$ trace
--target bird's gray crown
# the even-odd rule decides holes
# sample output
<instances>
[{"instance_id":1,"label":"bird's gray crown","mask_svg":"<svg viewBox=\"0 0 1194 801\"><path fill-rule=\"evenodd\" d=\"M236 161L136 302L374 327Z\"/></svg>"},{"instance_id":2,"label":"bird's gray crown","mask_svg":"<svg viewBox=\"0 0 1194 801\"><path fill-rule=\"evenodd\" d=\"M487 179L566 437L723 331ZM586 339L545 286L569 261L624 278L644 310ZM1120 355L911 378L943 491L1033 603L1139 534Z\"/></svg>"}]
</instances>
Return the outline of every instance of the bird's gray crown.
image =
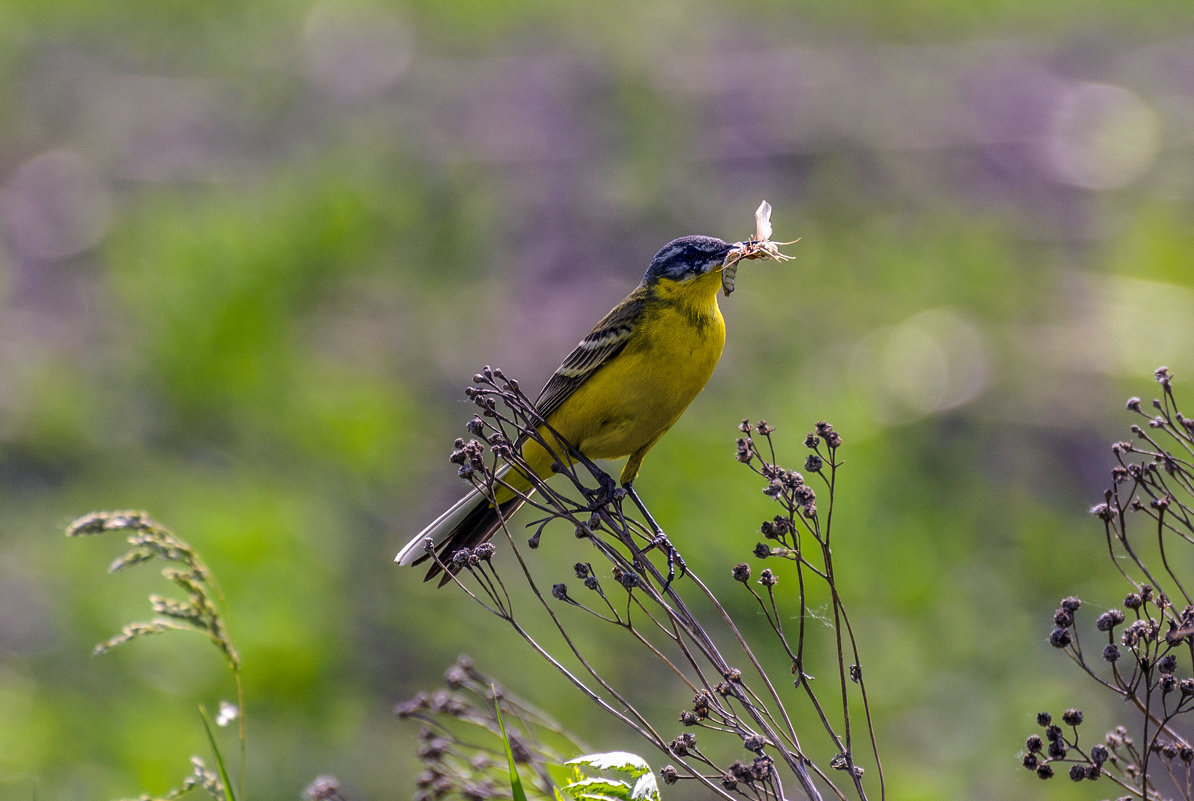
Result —
<instances>
[{"instance_id":1,"label":"bird's gray crown","mask_svg":"<svg viewBox=\"0 0 1194 801\"><path fill-rule=\"evenodd\" d=\"M676 281L699 276L720 265L732 246L728 243L714 237L695 235L690 235L673 240L659 250L652 260L644 276L644 283L661 277Z\"/></svg>"}]
</instances>

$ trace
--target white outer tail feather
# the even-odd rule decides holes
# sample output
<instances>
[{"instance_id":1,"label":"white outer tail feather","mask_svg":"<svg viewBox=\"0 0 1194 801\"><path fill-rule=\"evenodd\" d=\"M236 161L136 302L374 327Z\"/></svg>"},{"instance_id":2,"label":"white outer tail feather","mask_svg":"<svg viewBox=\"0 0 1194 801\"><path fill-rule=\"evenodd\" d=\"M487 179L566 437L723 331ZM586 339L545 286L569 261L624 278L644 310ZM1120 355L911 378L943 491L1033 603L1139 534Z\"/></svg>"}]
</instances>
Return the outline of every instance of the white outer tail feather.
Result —
<instances>
[{"instance_id":1,"label":"white outer tail feather","mask_svg":"<svg viewBox=\"0 0 1194 801\"><path fill-rule=\"evenodd\" d=\"M451 506L404 546L395 557L395 561L402 565L409 565L426 554L425 540L430 538L436 548L446 541L458 523L476 507L488 503L488 499L478 490L474 489Z\"/></svg>"},{"instance_id":2,"label":"white outer tail feather","mask_svg":"<svg viewBox=\"0 0 1194 801\"><path fill-rule=\"evenodd\" d=\"M459 522L477 507L489 503L488 497L479 490L474 488L429 524L400 550L394 560L401 565L409 565L426 554L425 540L430 538L436 548L447 540ZM504 464L498 470L495 477L499 479L508 471L510 465Z\"/></svg>"}]
</instances>

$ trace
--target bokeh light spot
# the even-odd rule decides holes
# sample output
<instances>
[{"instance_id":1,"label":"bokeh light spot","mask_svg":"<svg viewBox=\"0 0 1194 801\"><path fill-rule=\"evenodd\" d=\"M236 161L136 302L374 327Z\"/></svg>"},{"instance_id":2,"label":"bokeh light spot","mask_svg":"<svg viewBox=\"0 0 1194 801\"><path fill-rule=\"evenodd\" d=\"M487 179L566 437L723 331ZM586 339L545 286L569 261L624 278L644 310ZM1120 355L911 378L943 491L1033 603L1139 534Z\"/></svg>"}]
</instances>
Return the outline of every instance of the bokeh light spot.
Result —
<instances>
[{"instance_id":1,"label":"bokeh light spot","mask_svg":"<svg viewBox=\"0 0 1194 801\"><path fill-rule=\"evenodd\" d=\"M929 309L893 326L879 330L866 338L856 347L852 360L853 383L874 418L885 423L901 423L964 405L982 393L991 382L989 350L985 335L973 324L954 311L946 309Z\"/></svg>"},{"instance_id":2,"label":"bokeh light spot","mask_svg":"<svg viewBox=\"0 0 1194 801\"><path fill-rule=\"evenodd\" d=\"M1048 167L1056 180L1070 185L1099 190L1121 188L1139 178L1155 161L1160 147L1161 131L1160 120L1155 110L1136 94L1118 86L1094 83L1077 83L1063 96L1046 141L1046 156Z\"/></svg>"}]
</instances>

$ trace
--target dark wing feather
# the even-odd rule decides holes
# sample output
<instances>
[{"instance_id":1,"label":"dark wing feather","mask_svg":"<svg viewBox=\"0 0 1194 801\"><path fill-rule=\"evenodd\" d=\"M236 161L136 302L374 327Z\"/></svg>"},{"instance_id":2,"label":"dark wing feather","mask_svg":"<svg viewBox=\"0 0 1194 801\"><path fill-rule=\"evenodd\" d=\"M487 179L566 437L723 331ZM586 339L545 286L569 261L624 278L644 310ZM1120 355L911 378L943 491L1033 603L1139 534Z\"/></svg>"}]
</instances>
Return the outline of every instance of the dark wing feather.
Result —
<instances>
[{"instance_id":1,"label":"dark wing feather","mask_svg":"<svg viewBox=\"0 0 1194 801\"><path fill-rule=\"evenodd\" d=\"M536 401L536 407L543 418L550 416L586 380L621 351L632 336L644 307L647 290L641 285L601 320L565 359L547 383Z\"/></svg>"}]
</instances>

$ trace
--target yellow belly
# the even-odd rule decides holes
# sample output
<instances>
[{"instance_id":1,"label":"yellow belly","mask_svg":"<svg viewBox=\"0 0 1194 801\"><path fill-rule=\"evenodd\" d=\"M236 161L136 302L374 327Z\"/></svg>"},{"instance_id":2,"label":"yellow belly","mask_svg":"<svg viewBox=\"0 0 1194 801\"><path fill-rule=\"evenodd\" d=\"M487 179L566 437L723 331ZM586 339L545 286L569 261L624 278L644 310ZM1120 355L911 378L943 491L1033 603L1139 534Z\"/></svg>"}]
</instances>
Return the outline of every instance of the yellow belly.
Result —
<instances>
[{"instance_id":1,"label":"yellow belly","mask_svg":"<svg viewBox=\"0 0 1194 801\"><path fill-rule=\"evenodd\" d=\"M710 379L725 344L725 325L715 298L721 280L716 273L661 289L661 303L650 305L636 327L636 334L620 353L590 377L547 419L551 426L590 459L610 459L632 456L622 475L623 483L632 481L647 450L670 428ZM547 475L554 460L537 445L529 444L523 455L539 475Z\"/></svg>"}]
</instances>

